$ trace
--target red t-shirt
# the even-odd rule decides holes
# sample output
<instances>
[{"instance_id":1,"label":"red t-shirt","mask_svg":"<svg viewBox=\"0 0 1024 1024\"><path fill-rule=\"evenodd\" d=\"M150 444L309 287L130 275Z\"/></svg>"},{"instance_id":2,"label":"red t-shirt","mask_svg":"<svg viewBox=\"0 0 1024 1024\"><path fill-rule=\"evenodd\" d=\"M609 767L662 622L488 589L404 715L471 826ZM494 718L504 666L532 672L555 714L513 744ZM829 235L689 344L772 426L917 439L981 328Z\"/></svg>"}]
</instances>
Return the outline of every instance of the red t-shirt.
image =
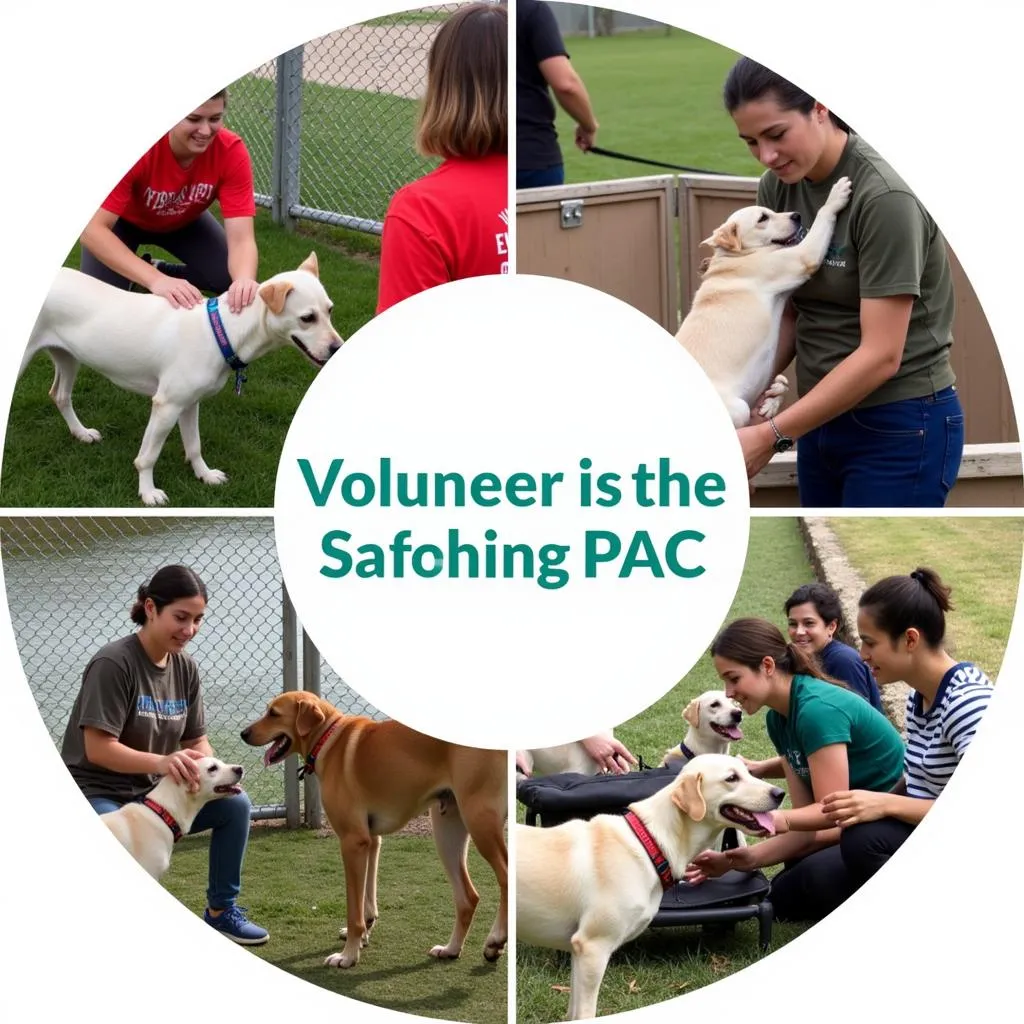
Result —
<instances>
[{"instance_id":1,"label":"red t-shirt","mask_svg":"<svg viewBox=\"0 0 1024 1024\"><path fill-rule=\"evenodd\" d=\"M141 157L102 204L102 208L144 230L166 232L180 228L194 221L217 199L224 218L255 216L255 200L251 160L243 139L222 127L215 135L204 153L197 155L189 167L183 168L175 158L166 135Z\"/></svg>"},{"instance_id":2,"label":"red t-shirt","mask_svg":"<svg viewBox=\"0 0 1024 1024\"><path fill-rule=\"evenodd\" d=\"M508 272L508 178L506 154L497 154L478 159L449 159L424 177L400 189L392 199L384 220L378 293L378 313L404 299L432 287L455 280Z\"/></svg>"}]
</instances>

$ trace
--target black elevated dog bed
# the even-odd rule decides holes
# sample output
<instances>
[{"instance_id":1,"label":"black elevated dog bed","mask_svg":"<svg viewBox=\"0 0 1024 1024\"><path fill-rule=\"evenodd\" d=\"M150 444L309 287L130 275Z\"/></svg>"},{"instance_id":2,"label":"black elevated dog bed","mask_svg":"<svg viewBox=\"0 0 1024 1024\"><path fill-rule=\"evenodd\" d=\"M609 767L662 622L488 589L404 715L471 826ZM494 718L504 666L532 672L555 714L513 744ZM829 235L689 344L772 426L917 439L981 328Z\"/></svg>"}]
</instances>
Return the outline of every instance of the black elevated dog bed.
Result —
<instances>
[{"instance_id":1,"label":"black elevated dog bed","mask_svg":"<svg viewBox=\"0 0 1024 1024\"><path fill-rule=\"evenodd\" d=\"M572 819L588 819L599 813L625 813L629 804L649 797L676 778L678 770L658 768L619 775L592 776L569 773L534 778L518 777L517 797L526 808L526 825L550 827ZM758 919L760 947L766 951L770 944L773 914L768 898L769 882L762 872L729 871L720 877L695 885L680 881L666 891L650 927L693 925L731 927L738 921L754 918ZM738 844L736 829L728 828L723 835L723 849L735 848Z\"/></svg>"}]
</instances>

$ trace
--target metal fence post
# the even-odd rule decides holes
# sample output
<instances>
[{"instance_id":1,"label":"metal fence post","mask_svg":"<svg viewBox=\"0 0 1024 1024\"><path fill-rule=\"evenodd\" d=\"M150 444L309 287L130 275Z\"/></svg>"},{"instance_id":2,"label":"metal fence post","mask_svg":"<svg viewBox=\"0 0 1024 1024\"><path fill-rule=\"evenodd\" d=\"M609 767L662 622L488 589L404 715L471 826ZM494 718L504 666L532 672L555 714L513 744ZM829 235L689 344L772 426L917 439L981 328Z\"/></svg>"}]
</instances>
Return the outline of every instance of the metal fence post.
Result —
<instances>
[{"instance_id":1,"label":"metal fence post","mask_svg":"<svg viewBox=\"0 0 1024 1024\"><path fill-rule=\"evenodd\" d=\"M303 628L302 634L303 644L302 658L303 668L303 690L321 697L321 687L320 653ZM304 779L304 794L305 824L311 828L321 828L322 810L319 782L314 774L307 774Z\"/></svg>"},{"instance_id":2,"label":"metal fence post","mask_svg":"<svg viewBox=\"0 0 1024 1024\"><path fill-rule=\"evenodd\" d=\"M281 54L277 59L276 78L275 131L274 140L272 175L273 202L272 207L272 220L287 230L294 230L295 221L290 209L299 203L302 89L304 45Z\"/></svg>"},{"instance_id":3,"label":"metal fence post","mask_svg":"<svg viewBox=\"0 0 1024 1024\"><path fill-rule=\"evenodd\" d=\"M282 580L282 639L283 689L285 692L298 690L297 633L297 616L285 585ZM288 757L285 761L285 797L286 823L289 828L298 828L300 821L300 797L297 759Z\"/></svg>"}]
</instances>

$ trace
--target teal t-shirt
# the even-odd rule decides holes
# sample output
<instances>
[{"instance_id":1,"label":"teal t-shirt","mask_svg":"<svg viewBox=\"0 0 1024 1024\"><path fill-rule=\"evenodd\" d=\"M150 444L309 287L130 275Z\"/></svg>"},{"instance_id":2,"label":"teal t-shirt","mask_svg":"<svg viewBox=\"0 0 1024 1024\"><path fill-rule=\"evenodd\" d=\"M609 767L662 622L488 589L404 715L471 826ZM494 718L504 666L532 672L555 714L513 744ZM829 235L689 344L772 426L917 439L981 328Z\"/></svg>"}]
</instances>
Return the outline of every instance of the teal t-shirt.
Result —
<instances>
[{"instance_id":1,"label":"teal t-shirt","mask_svg":"<svg viewBox=\"0 0 1024 1024\"><path fill-rule=\"evenodd\" d=\"M765 718L768 735L778 753L785 758L795 773L812 789L807 758L825 746L840 743L847 745L850 788L882 792L891 791L902 777L904 768L904 745L900 734L883 714L854 692L809 676L798 675L793 678L788 717L769 709Z\"/></svg>"}]
</instances>

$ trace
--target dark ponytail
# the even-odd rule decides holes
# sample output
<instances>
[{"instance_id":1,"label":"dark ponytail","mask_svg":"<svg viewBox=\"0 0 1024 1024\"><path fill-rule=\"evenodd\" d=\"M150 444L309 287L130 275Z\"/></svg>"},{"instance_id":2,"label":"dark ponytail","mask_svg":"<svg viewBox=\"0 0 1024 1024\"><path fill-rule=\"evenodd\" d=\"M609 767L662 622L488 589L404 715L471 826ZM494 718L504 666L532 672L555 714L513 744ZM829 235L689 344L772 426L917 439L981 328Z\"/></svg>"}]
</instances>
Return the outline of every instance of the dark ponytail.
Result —
<instances>
[{"instance_id":1,"label":"dark ponytail","mask_svg":"<svg viewBox=\"0 0 1024 1024\"><path fill-rule=\"evenodd\" d=\"M724 104L730 114L745 103L773 96L782 110L796 110L806 116L810 114L816 102L815 98L776 73L747 57L742 57L730 70L723 89ZM829 110L829 116L834 126L848 133L852 133L850 126Z\"/></svg>"},{"instance_id":2,"label":"dark ponytail","mask_svg":"<svg viewBox=\"0 0 1024 1024\"><path fill-rule=\"evenodd\" d=\"M770 656L779 668L792 675L808 675L846 689L846 684L825 674L816 655L788 642L776 626L764 619L750 617L735 620L722 629L711 645L710 652L712 656L721 656L755 671L759 670L764 657Z\"/></svg>"},{"instance_id":3,"label":"dark ponytail","mask_svg":"<svg viewBox=\"0 0 1024 1024\"><path fill-rule=\"evenodd\" d=\"M911 626L919 631L930 649L935 650L941 646L945 637L945 613L954 610L950 600L951 588L944 584L936 572L930 568L918 567L908 575L891 576L879 581L866 590L860 598L859 607L870 614L879 628L893 640L899 639Z\"/></svg>"},{"instance_id":4,"label":"dark ponytail","mask_svg":"<svg viewBox=\"0 0 1024 1024\"><path fill-rule=\"evenodd\" d=\"M130 620L139 626L146 625L145 601L151 598L158 613L167 605L181 599L199 596L206 602L207 591L204 583L192 569L182 565L167 565L158 570L150 581L141 585L137 592L137 598L130 611Z\"/></svg>"}]
</instances>

